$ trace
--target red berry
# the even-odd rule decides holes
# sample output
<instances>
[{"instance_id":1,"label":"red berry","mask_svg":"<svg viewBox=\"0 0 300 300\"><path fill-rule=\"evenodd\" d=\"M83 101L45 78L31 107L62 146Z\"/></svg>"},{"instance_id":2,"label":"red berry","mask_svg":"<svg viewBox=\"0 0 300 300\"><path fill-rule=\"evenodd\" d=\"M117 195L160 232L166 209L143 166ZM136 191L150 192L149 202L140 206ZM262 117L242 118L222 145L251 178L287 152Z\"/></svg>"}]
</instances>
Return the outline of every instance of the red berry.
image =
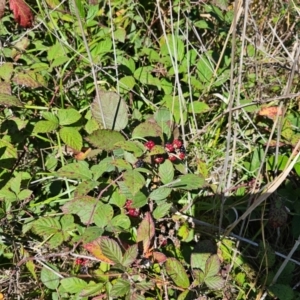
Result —
<instances>
[{"instance_id":1,"label":"red berry","mask_svg":"<svg viewBox=\"0 0 300 300\"><path fill-rule=\"evenodd\" d=\"M128 215L132 217L138 217L140 213L139 209L135 208L132 208L128 209Z\"/></svg>"},{"instance_id":2,"label":"red berry","mask_svg":"<svg viewBox=\"0 0 300 300\"><path fill-rule=\"evenodd\" d=\"M169 155L169 160L171 161L175 161L177 159L175 155L171 153Z\"/></svg>"},{"instance_id":3,"label":"red berry","mask_svg":"<svg viewBox=\"0 0 300 300\"><path fill-rule=\"evenodd\" d=\"M185 153L182 153L182 152L178 154L178 156L182 161L185 157Z\"/></svg>"},{"instance_id":4,"label":"red berry","mask_svg":"<svg viewBox=\"0 0 300 300\"><path fill-rule=\"evenodd\" d=\"M164 157L160 156L158 156L154 158L154 161L158 164L160 164L164 162Z\"/></svg>"},{"instance_id":5,"label":"red berry","mask_svg":"<svg viewBox=\"0 0 300 300\"><path fill-rule=\"evenodd\" d=\"M182 141L177 139L174 139L172 144L175 149L180 148L182 145Z\"/></svg>"},{"instance_id":6,"label":"red berry","mask_svg":"<svg viewBox=\"0 0 300 300\"><path fill-rule=\"evenodd\" d=\"M130 209L133 201L128 199L129 200L127 200L125 205L126 209Z\"/></svg>"},{"instance_id":7,"label":"red berry","mask_svg":"<svg viewBox=\"0 0 300 300\"><path fill-rule=\"evenodd\" d=\"M174 148L172 144L168 143L166 143L165 146L165 150L168 152L173 152L174 150Z\"/></svg>"},{"instance_id":8,"label":"red berry","mask_svg":"<svg viewBox=\"0 0 300 300\"><path fill-rule=\"evenodd\" d=\"M153 141L149 140L150 141L148 141L143 145L150 151L155 145L155 143Z\"/></svg>"}]
</instances>

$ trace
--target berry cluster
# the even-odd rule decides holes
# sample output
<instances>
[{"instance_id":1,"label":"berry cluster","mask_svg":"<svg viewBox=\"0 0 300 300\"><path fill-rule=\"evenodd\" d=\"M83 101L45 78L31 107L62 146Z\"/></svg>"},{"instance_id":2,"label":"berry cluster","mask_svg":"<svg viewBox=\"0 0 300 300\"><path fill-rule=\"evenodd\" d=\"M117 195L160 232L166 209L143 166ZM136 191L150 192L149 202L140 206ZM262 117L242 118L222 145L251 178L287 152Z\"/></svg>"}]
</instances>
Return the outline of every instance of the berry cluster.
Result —
<instances>
[{"instance_id":1,"label":"berry cluster","mask_svg":"<svg viewBox=\"0 0 300 300\"><path fill-rule=\"evenodd\" d=\"M185 159L186 151L186 150L181 140L177 139L174 139L172 143L168 142L169 143L166 143L164 147L168 155L168 159L171 161L176 161L177 159L181 160ZM165 159L165 155L156 155L154 158L154 162L158 164L159 164L163 163ZM144 145L150 152L155 145L155 144L152 140L148 140ZM137 161L136 164L137 168L139 165L139 161Z\"/></svg>"},{"instance_id":2,"label":"berry cluster","mask_svg":"<svg viewBox=\"0 0 300 300\"><path fill-rule=\"evenodd\" d=\"M127 200L125 205L125 209L126 209L129 216L134 217L138 217L140 214L140 210L138 208L134 208L130 205L132 205L132 200Z\"/></svg>"},{"instance_id":3,"label":"berry cluster","mask_svg":"<svg viewBox=\"0 0 300 300\"><path fill-rule=\"evenodd\" d=\"M165 149L168 153L170 162L171 161L175 161L178 157L181 161L182 160L185 158L186 150L181 140L175 139L174 139L172 143L166 143L165 145Z\"/></svg>"}]
</instances>

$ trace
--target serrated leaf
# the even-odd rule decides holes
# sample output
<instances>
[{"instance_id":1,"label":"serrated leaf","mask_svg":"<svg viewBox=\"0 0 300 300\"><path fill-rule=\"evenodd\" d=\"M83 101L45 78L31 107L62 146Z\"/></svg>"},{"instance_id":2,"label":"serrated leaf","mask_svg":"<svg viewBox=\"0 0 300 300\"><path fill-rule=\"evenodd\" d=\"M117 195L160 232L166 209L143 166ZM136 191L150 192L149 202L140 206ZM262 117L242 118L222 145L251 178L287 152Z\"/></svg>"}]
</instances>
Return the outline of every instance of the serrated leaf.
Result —
<instances>
[{"instance_id":1,"label":"serrated leaf","mask_svg":"<svg viewBox=\"0 0 300 300\"><path fill-rule=\"evenodd\" d=\"M25 73L19 72L14 75L12 79L13 82L19 85L26 86L26 87L35 88L43 86L46 84L45 80L42 76L41 74L37 73L34 71L28 71Z\"/></svg>"},{"instance_id":2,"label":"serrated leaf","mask_svg":"<svg viewBox=\"0 0 300 300\"><path fill-rule=\"evenodd\" d=\"M211 254L209 253L192 253L191 256L191 267L194 269L201 269L203 272L205 269L206 261L207 261Z\"/></svg>"},{"instance_id":3,"label":"serrated leaf","mask_svg":"<svg viewBox=\"0 0 300 300\"><path fill-rule=\"evenodd\" d=\"M63 142L68 146L74 149L75 150L79 151L81 150L83 145L83 141L81 136L79 132L75 128L69 127L64 127L60 129L59 134Z\"/></svg>"},{"instance_id":4,"label":"serrated leaf","mask_svg":"<svg viewBox=\"0 0 300 300\"><path fill-rule=\"evenodd\" d=\"M155 227L154 222L149 212L147 212L146 211L145 216L141 222L137 231L137 236L136 241L138 242L142 241L143 243L143 252L146 253L147 253L150 247L151 241L155 234Z\"/></svg>"},{"instance_id":5,"label":"serrated leaf","mask_svg":"<svg viewBox=\"0 0 300 300\"><path fill-rule=\"evenodd\" d=\"M121 215L118 215L111 220L107 228L107 231L111 226L112 230L111 231L121 230L126 230L130 228L131 226L131 222L128 216L123 214L119 214Z\"/></svg>"},{"instance_id":6,"label":"serrated leaf","mask_svg":"<svg viewBox=\"0 0 300 300\"><path fill-rule=\"evenodd\" d=\"M91 144L99 149L105 150L107 151L111 151L117 148L117 146L115 146L116 143L125 141L125 139L122 134L116 131L108 130L104 129L100 129L95 131L90 135L86 138Z\"/></svg>"},{"instance_id":7,"label":"serrated leaf","mask_svg":"<svg viewBox=\"0 0 300 300\"><path fill-rule=\"evenodd\" d=\"M94 240L94 241L84 245L84 248L88 250L90 252L97 258L102 261L104 261L111 264L121 264L122 262L122 252L120 247L117 242L107 237L99 237L98 239Z\"/></svg>"},{"instance_id":8,"label":"serrated leaf","mask_svg":"<svg viewBox=\"0 0 300 300\"><path fill-rule=\"evenodd\" d=\"M161 137L163 140L163 136L162 129L154 120L148 120L145 122L140 124L133 130L132 135L133 138L146 137Z\"/></svg>"},{"instance_id":9,"label":"serrated leaf","mask_svg":"<svg viewBox=\"0 0 300 300\"><path fill-rule=\"evenodd\" d=\"M59 109L57 115L59 120L59 124L63 126L64 125L69 125L75 123L80 120L81 116L81 114L76 110L71 108L69 109Z\"/></svg>"},{"instance_id":10,"label":"serrated leaf","mask_svg":"<svg viewBox=\"0 0 300 300\"><path fill-rule=\"evenodd\" d=\"M169 213L171 206L172 208L172 203L160 203L155 209L153 213L153 217L156 219L160 219L164 217L165 215Z\"/></svg>"},{"instance_id":11,"label":"serrated leaf","mask_svg":"<svg viewBox=\"0 0 300 300\"><path fill-rule=\"evenodd\" d=\"M137 193L145 184L145 179L143 175L137 171L135 170L127 170L123 175L124 182L134 197Z\"/></svg>"},{"instance_id":12,"label":"serrated leaf","mask_svg":"<svg viewBox=\"0 0 300 300\"><path fill-rule=\"evenodd\" d=\"M136 259L138 254L138 246L139 245L135 244L131 246L125 251L125 252L123 256L122 263L123 266L127 267L131 265Z\"/></svg>"},{"instance_id":13,"label":"serrated leaf","mask_svg":"<svg viewBox=\"0 0 300 300\"><path fill-rule=\"evenodd\" d=\"M83 280L79 278L73 277L69 277L71 278L63 278L60 282L63 288L69 293L74 294L79 292L86 288L88 284Z\"/></svg>"},{"instance_id":14,"label":"serrated leaf","mask_svg":"<svg viewBox=\"0 0 300 300\"><path fill-rule=\"evenodd\" d=\"M204 272L198 269L194 269L192 270L193 274L194 280L193 284L196 285L201 285L204 281L204 276L205 278Z\"/></svg>"},{"instance_id":15,"label":"serrated leaf","mask_svg":"<svg viewBox=\"0 0 300 300\"><path fill-rule=\"evenodd\" d=\"M21 101L15 96L6 94L4 93L0 93L0 105L8 106L8 107L12 106L23 107L23 105Z\"/></svg>"},{"instance_id":16,"label":"serrated leaf","mask_svg":"<svg viewBox=\"0 0 300 300\"><path fill-rule=\"evenodd\" d=\"M98 283L96 284L90 284L84 288L82 290L79 295L81 297L86 297L99 294L102 289L104 284L102 283Z\"/></svg>"},{"instance_id":17,"label":"serrated leaf","mask_svg":"<svg viewBox=\"0 0 300 300\"><path fill-rule=\"evenodd\" d=\"M61 230L61 226L59 220L56 218L44 217L39 219L34 222L33 229L35 233L41 236L47 236L56 233L60 230Z\"/></svg>"},{"instance_id":18,"label":"serrated leaf","mask_svg":"<svg viewBox=\"0 0 300 300\"><path fill-rule=\"evenodd\" d=\"M136 157L140 157L143 153L144 152L144 148L142 144L134 141L123 141L115 144L116 147L119 147L124 150L129 152L133 152L134 153Z\"/></svg>"},{"instance_id":19,"label":"serrated leaf","mask_svg":"<svg viewBox=\"0 0 300 300\"><path fill-rule=\"evenodd\" d=\"M90 220L90 223L94 223L94 217L93 213L96 208L99 201L96 199L92 197L88 196L83 196L85 197L79 197L67 202L67 203L63 205L62 210L65 214L73 214L78 215L80 219L83 224L87 224Z\"/></svg>"},{"instance_id":20,"label":"serrated leaf","mask_svg":"<svg viewBox=\"0 0 300 300\"><path fill-rule=\"evenodd\" d=\"M217 255L212 255L207 259L205 269L205 277L209 277L214 276L218 274L220 269L220 261Z\"/></svg>"},{"instance_id":21,"label":"serrated leaf","mask_svg":"<svg viewBox=\"0 0 300 300\"><path fill-rule=\"evenodd\" d=\"M169 188L160 187L160 188L154 190L150 193L149 198L155 201L158 201L166 199L170 194L172 190Z\"/></svg>"},{"instance_id":22,"label":"serrated leaf","mask_svg":"<svg viewBox=\"0 0 300 300\"><path fill-rule=\"evenodd\" d=\"M117 94L113 92L107 91L100 91L100 99L95 98L92 104L91 108L92 114L94 118L99 124L108 129L113 129L119 131L125 128L128 123L128 119L127 106L124 100Z\"/></svg>"},{"instance_id":23,"label":"serrated leaf","mask_svg":"<svg viewBox=\"0 0 300 300\"><path fill-rule=\"evenodd\" d=\"M83 162L77 162L75 163L71 163L67 165L64 166L57 171L57 175L62 177L66 177L72 179L92 180L92 173L89 169L87 164Z\"/></svg>"},{"instance_id":24,"label":"serrated leaf","mask_svg":"<svg viewBox=\"0 0 300 300\"><path fill-rule=\"evenodd\" d=\"M94 220L95 224L100 228L104 228L111 220L114 214L114 212L112 206L109 204L104 204L100 202L98 205L96 211L95 209Z\"/></svg>"},{"instance_id":25,"label":"serrated leaf","mask_svg":"<svg viewBox=\"0 0 300 300\"><path fill-rule=\"evenodd\" d=\"M117 297L121 297L130 292L130 282L127 280L125 280L120 278L118 279L117 279L115 284L112 287L110 292L110 296L115 298Z\"/></svg>"},{"instance_id":26,"label":"serrated leaf","mask_svg":"<svg viewBox=\"0 0 300 300\"><path fill-rule=\"evenodd\" d=\"M208 288L216 290L221 289L223 288L225 284L225 280L223 279L219 276L213 276L211 277L205 277L204 280L205 284L209 287Z\"/></svg>"},{"instance_id":27,"label":"serrated leaf","mask_svg":"<svg viewBox=\"0 0 300 300\"><path fill-rule=\"evenodd\" d=\"M19 194L18 192L17 198L18 196L18 200L22 200L29 199L33 192L32 191L28 189L26 189L22 190Z\"/></svg>"},{"instance_id":28,"label":"serrated leaf","mask_svg":"<svg viewBox=\"0 0 300 300\"><path fill-rule=\"evenodd\" d=\"M182 288L188 288L190 284L189 281L189 279L186 273L186 271L180 262L174 258L168 258L165 264L166 270L168 275L169 275L176 285Z\"/></svg>"},{"instance_id":29,"label":"serrated leaf","mask_svg":"<svg viewBox=\"0 0 300 300\"><path fill-rule=\"evenodd\" d=\"M178 177L174 182L167 187L173 188L177 188L187 190L199 189L205 185L205 180L202 176L194 174L186 174L188 175L183 175Z\"/></svg>"},{"instance_id":30,"label":"serrated leaf","mask_svg":"<svg viewBox=\"0 0 300 300\"><path fill-rule=\"evenodd\" d=\"M11 84L7 82L1 81L0 84L0 96L1 98L1 94L7 95L11 95Z\"/></svg>"},{"instance_id":31,"label":"serrated leaf","mask_svg":"<svg viewBox=\"0 0 300 300\"><path fill-rule=\"evenodd\" d=\"M60 279L56 273L43 266L42 270L41 271L40 278L44 285L48 288L54 290L56 290L59 284L59 279ZM58 272L57 268L53 266L50 265L49 267L53 269L57 272Z\"/></svg>"},{"instance_id":32,"label":"serrated leaf","mask_svg":"<svg viewBox=\"0 0 300 300\"><path fill-rule=\"evenodd\" d=\"M165 160L164 163L160 164L159 167L159 176L163 184L166 184L171 182L174 178L174 170L172 162L169 160Z\"/></svg>"},{"instance_id":33,"label":"serrated leaf","mask_svg":"<svg viewBox=\"0 0 300 300\"><path fill-rule=\"evenodd\" d=\"M41 120L43 121L39 121L35 124L33 132L36 133L48 133L53 131L57 129L58 125L58 123L56 123L49 121L45 121Z\"/></svg>"},{"instance_id":34,"label":"serrated leaf","mask_svg":"<svg viewBox=\"0 0 300 300\"><path fill-rule=\"evenodd\" d=\"M88 193L99 185L99 183L95 181L82 181L77 187L74 194L76 198L79 197L86 196Z\"/></svg>"}]
</instances>

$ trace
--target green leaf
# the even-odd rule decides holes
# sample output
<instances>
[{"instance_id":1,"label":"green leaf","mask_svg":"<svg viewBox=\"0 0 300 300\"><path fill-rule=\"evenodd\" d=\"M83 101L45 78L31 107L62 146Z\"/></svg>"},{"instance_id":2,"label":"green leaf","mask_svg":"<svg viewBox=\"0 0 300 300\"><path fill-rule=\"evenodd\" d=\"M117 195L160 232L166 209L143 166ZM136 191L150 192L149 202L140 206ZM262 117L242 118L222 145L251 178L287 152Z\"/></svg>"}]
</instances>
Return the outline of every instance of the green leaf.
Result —
<instances>
[{"instance_id":1,"label":"green leaf","mask_svg":"<svg viewBox=\"0 0 300 300\"><path fill-rule=\"evenodd\" d=\"M225 280L223 279L219 276L213 276L211 277L205 277L204 280L205 284L209 287L208 288L216 290L221 289L223 288L225 284ZM283 298L286 299L288 298Z\"/></svg>"},{"instance_id":2,"label":"green leaf","mask_svg":"<svg viewBox=\"0 0 300 300\"><path fill-rule=\"evenodd\" d=\"M209 111L210 108L205 102L195 101L191 103L189 103L188 107L188 111L189 113L193 113L197 114L202 113Z\"/></svg>"},{"instance_id":3,"label":"green leaf","mask_svg":"<svg viewBox=\"0 0 300 300\"><path fill-rule=\"evenodd\" d=\"M185 51L185 47L183 42L179 36L173 35L168 35L167 38L167 42L164 38L161 42L161 53L166 56L168 56L171 54L172 57L176 60L180 62L183 59Z\"/></svg>"},{"instance_id":4,"label":"green leaf","mask_svg":"<svg viewBox=\"0 0 300 300\"><path fill-rule=\"evenodd\" d=\"M94 284L91 282L90 281L89 285L82 289L82 290L79 295L81 297L86 297L91 296L96 294L96 295L100 294L100 292L103 288L104 283L98 283Z\"/></svg>"},{"instance_id":5,"label":"green leaf","mask_svg":"<svg viewBox=\"0 0 300 300\"><path fill-rule=\"evenodd\" d=\"M48 61L51 61L60 56L61 56L65 57L69 51L68 48L63 46L63 43L60 43L58 40L54 45L48 48L48 52L47 57Z\"/></svg>"},{"instance_id":6,"label":"green leaf","mask_svg":"<svg viewBox=\"0 0 300 300\"><path fill-rule=\"evenodd\" d=\"M85 197L79 197L67 202L67 203L63 205L62 210L65 214L73 214L78 215L80 219L83 224L87 224L90 220L90 223L94 223L94 215L92 215L97 206L99 202L98 200L92 197L88 196L83 196Z\"/></svg>"},{"instance_id":7,"label":"green leaf","mask_svg":"<svg viewBox=\"0 0 300 300\"><path fill-rule=\"evenodd\" d=\"M136 157L141 157L144 151L144 147L140 142L134 141L125 141L123 142L119 142L115 144L116 147L120 147L121 149L129 152L133 152Z\"/></svg>"},{"instance_id":8,"label":"green leaf","mask_svg":"<svg viewBox=\"0 0 300 300\"><path fill-rule=\"evenodd\" d=\"M13 63L5 62L0 66L0 78L2 78L5 82L9 82L10 79L13 73L14 68Z\"/></svg>"},{"instance_id":9,"label":"green leaf","mask_svg":"<svg viewBox=\"0 0 300 300\"><path fill-rule=\"evenodd\" d=\"M81 114L77 111L75 109L69 108L71 109L59 109L57 114L59 121L59 123L61 126L68 125L75 123L80 120L81 116Z\"/></svg>"},{"instance_id":10,"label":"green leaf","mask_svg":"<svg viewBox=\"0 0 300 300\"><path fill-rule=\"evenodd\" d=\"M131 226L131 222L128 216L123 214L119 214L121 215L118 215L111 220L106 229L112 231L121 230L126 230L130 228Z\"/></svg>"},{"instance_id":11,"label":"green leaf","mask_svg":"<svg viewBox=\"0 0 300 300\"><path fill-rule=\"evenodd\" d=\"M198 286L196 285L201 285L204 281L204 276L205 278L204 272L198 269L194 269L192 270L194 279L193 285Z\"/></svg>"},{"instance_id":12,"label":"green leaf","mask_svg":"<svg viewBox=\"0 0 300 300\"><path fill-rule=\"evenodd\" d=\"M20 191L22 177L20 173L18 174L12 179L11 178L10 185L10 189L16 194L18 194Z\"/></svg>"},{"instance_id":13,"label":"green leaf","mask_svg":"<svg viewBox=\"0 0 300 300\"><path fill-rule=\"evenodd\" d=\"M174 170L172 162L169 160L165 160L164 163L159 165L159 175L162 182L164 184L170 183L174 178Z\"/></svg>"},{"instance_id":14,"label":"green leaf","mask_svg":"<svg viewBox=\"0 0 300 300\"><path fill-rule=\"evenodd\" d=\"M140 124L133 130L132 135L133 138L148 137L161 137L162 141L163 140L163 136L162 129L154 120L148 120L145 122Z\"/></svg>"},{"instance_id":15,"label":"green leaf","mask_svg":"<svg viewBox=\"0 0 300 300\"><path fill-rule=\"evenodd\" d=\"M67 165L64 166L57 171L57 175L62 177L66 177L72 179L92 180L92 172L89 170L88 165L88 164L83 161L81 162L71 163Z\"/></svg>"},{"instance_id":16,"label":"green leaf","mask_svg":"<svg viewBox=\"0 0 300 300\"><path fill-rule=\"evenodd\" d=\"M15 96L6 94L4 93L0 93L0 105L6 106L10 107L11 106L23 107L23 103Z\"/></svg>"},{"instance_id":17,"label":"green leaf","mask_svg":"<svg viewBox=\"0 0 300 300\"><path fill-rule=\"evenodd\" d=\"M100 202L99 203L97 206L97 209L95 210L94 219L94 223L100 228L104 228L111 220L114 214L114 212L112 206L108 204L104 204Z\"/></svg>"},{"instance_id":18,"label":"green leaf","mask_svg":"<svg viewBox=\"0 0 300 300\"><path fill-rule=\"evenodd\" d=\"M141 83L147 85L156 85L157 83L157 78L153 77L154 76L150 73L153 71L153 67L151 66L145 66L138 68L134 73L134 75L135 79L139 81Z\"/></svg>"},{"instance_id":19,"label":"green leaf","mask_svg":"<svg viewBox=\"0 0 300 300\"><path fill-rule=\"evenodd\" d=\"M17 198L18 196L18 200L22 200L29 199L33 192L32 191L28 189L26 189L22 190L19 194L18 192Z\"/></svg>"},{"instance_id":20,"label":"green leaf","mask_svg":"<svg viewBox=\"0 0 300 300\"><path fill-rule=\"evenodd\" d=\"M41 120L43 121L39 121L35 124L33 132L36 133L48 133L53 131L57 129L58 125L58 123L54 123L49 121L45 121Z\"/></svg>"},{"instance_id":21,"label":"green leaf","mask_svg":"<svg viewBox=\"0 0 300 300\"><path fill-rule=\"evenodd\" d=\"M83 144L82 138L79 132L75 128L69 127L64 127L60 129L59 133L62 140L65 144L74 149L74 150L81 151Z\"/></svg>"},{"instance_id":22,"label":"green leaf","mask_svg":"<svg viewBox=\"0 0 300 300\"><path fill-rule=\"evenodd\" d=\"M134 197L137 193L145 184L145 179L143 175L137 171L135 170L127 170L123 175L124 182Z\"/></svg>"},{"instance_id":23,"label":"green leaf","mask_svg":"<svg viewBox=\"0 0 300 300\"><path fill-rule=\"evenodd\" d=\"M139 245L135 244L131 246L125 251L122 262L122 265L126 267L130 266L136 259L138 254L138 246Z\"/></svg>"},{"instance_id":24,"label":"green leaf","mask_svg":"<svg viewBox=\"0 0 300 300\"><path fill-rule=\"evenodd\" d=\"M183 175L178 177L172 184L168 185L168 187L173 188L177 188L187 190L200 189L198 188L204 187L205 183L205 179L202 176L194 174L186 174L188 175Z\"/></svg>"},{"instance_id":25,"label":"green leaf","mask_svg":"<svg viewBox=\"0 0 300 300\"><path fill-rule=\"evenodd\" d=\"M155 209L153 213L153 217L156 219L160 219L164 217L165 215L169 213L169 211L172 206L172 204L170 203L160 203Z\"/></svg>"},{"instance_id":26,"label":"green leaf","mask_svg":"<svg viewBox=\"0 0 300 300\"><path fill-rule=\"evenodd\" d=\"M65 278L60 281L60 282L63 287L68 293L73 294L77 293L81 291L85 288L86 288L88 284L83 280L79 278L73 277L69 277L71 278Z\"/></svg>"},{"instance_id":27,"label":"green leaf","mask_svg":"<svg viewBox=\"0 0 300 300\"><path fill-rule=\"evenodd\" d=\"M52 234L56 233L61 230L61 226L58 219L57 218L43 217L41 218L40 218L34 222L33 229L35 233L41 236L48 236Z\"/></svg>"},{"instance_id":28,"label":"green leaf","mask_svg":"<svg viewBox=\"0 0 300 300\"><path fill-rule=\"evenodd\" d=\"M114 38L119 41L123 43L125 42L126 35L126 31L125 29L120 27L120 28L117 29L114 33Z\"/></svg>"},{"instance_id":29,"label":"green leaf","mask_svg":"<svg viewBox=\"0 0 300 300\"><path fill-rule=\"evenodd\" d=\"M220 261L217 255L212 255L207 259L205 269L205 277L209 277L214 276L218 274L220 269Z\"/></svg>"},{"instance_id":30,"label":"green leaf","mask_svg":"<svg viewBox=\"0 0 300 300\"><path fill-rule=\"evenodd\" d=\"M41 271L40 278L44 285L48 288L52 290L56 290L59 284L59 280L61 278L55 273L47 268L43 266L43 267ZM58 272L57 268L48 264L48 266L57 272Z\"/></svg>"},{"instance_id":31,"label":"green leaf","mask_svg":"<svg viewBox=\"0 0 300 300\"><path fill-rule=\"evenodd\" d=\"M149 198L155 201L160 201L166 199L170 194L172 190L169 188L159 187L161 188L156 189L150 193Z\"/></svg>"},{"instance_id":32,"label":"green leaf","mask_svg":"<svg viewBox=\"0 0 300 300\"><path fill-rule=\"evenodd\" d=\"M136 82L133 76L125 76L121 78L119 82L120 86L120 89L122 93L127 92L133 89L136 83Z\"/></svg>"},{"instance_id":33,"label":"green leaf","mask_svg":"<svg viewBox=\"0 0 300 300\"><path fill-rule=\"evenodd\" d=\"M95 98L91 106L92 115L99 124L105 128L109 129L113 129L119 131L125 128L128 123L128 119L127 106L124 100L117 94L113 92L109 91L100 91L100 99Z\"/></svg>"},{"instance_id":34,"label":"green leaf","mask_svg":"<svg viewBox=\"0 0 300 300\"><path fill-rule=\"evenodd\" d=\"M127 280L125 280L120 278L118 279L117 279L115 284L113 285L111 290L110 292L110 296L115 298L124 296L124 295L129 293L130 291L130 282Z\"/></svg>"},{"instance_id":35,"label":"green leaf","mask_svg":"<svg viewBox=\"0 0 300 300\"><path fill-rule=\"evenodd\" d=\"M205 270L206 262L211 255L210 253L192 253L191 256L191 267L194 269L201 269L203 271Z\"/></svg>"},{"instance_id":36,"label":"green leaf","mask_svg":"<svg viewBox=\"0 0 300 300\"><path fill-rule=\"evenodd\" d=\"M199 60L199 61L196 66L197 68L199 79L204 83L209 83L213 75L213 68L211 64L204 54L203 54Z\"/></svg>"},{"instance_id":37,"label":"green leaf","mask_svg":"<svg viewBox=\"0 0 300 300\"><path fill-rule=\"evenodd\" d=\"M168 258L165 264L166 270L168 275L169 275L176 285L182 288L188 288L190 284L189 279L186 273L186 271L180 262L174 258Z\"/></svg>"},{"instance_id":38,"label":"green leaf","mask_svg":"<svg viewBox=\"0 0 300 300\"><path fill-rule=\"evenodd\" d=\"M92 134L87 137L87 139L91 144L99 149L105 150L107 151L111 151L119 147L115 146L116 143L125 141L125 139L122 134L116 131L108 130L104 129L100 129L95 131Z\"/></svg>"}]
</instances>

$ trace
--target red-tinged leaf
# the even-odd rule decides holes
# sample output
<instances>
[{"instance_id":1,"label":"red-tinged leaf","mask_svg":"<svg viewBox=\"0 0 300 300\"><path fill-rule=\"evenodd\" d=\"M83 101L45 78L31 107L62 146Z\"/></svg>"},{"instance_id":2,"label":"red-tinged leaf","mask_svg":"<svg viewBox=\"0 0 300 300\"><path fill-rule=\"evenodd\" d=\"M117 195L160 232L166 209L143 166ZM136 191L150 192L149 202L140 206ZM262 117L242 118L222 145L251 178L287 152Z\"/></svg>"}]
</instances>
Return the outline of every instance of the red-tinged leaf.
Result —
<instances>
[{"instance_id":1,"label":"red-tinged leaf","mask_svg":"<svg viewBox=\"0 0 300 300\"><path fill-rule=\"evenodd\" d=\"M139 227L137 233L137 242L143 241L143 249L144 253L148 253L148 249L149 251L151 241L155 234L155 228L153 220L150 213L148 212L147 212Z\"/></svg>"},{"instance_id":2,"label":"red-tinged leaf","mask_svg":"<svg viewBox=\"0 0 300 300\"><path fill-rule=\"evenodd\" d=\"M0 0L0 20L4 14L5 8L5 4L6 0Z\"/></svg>"},{"instance_id":3,"label":"red-tinged leaf","mask_svg":"<svg viewBox=\"0 0 300 300\"><path fill-rule=\"evenodd\" d=\"M15 20L21 27L28 28L32 26L33 19L33 15L31 10L24 0L10 0L9 2L10 8L13 12Z\"/></svg>"},{"instance_id":4,"label":"red-tinged leaf","mask_svg":"<svg viewBox=\"0 0 300 300\"><path fill-rule=\"evenodd\" d=\"M152 253L153 257L154 261L155 261L159 263L164 263L167 259L166 255L160 252L154 252Z\"/></svg>"},{"instance_id":5,"label":"red-tinged leaf","mask_svg":"<svg viewBox=\"0 0 300 300\"><path fill-rule=\"evenodd\" d=\"M84 248L90 252L93 256L101 261L114 265L115 263L110 259L106 256L105 256L101 247L101 242L103 238L104 237L99 237L99 238L91 242L84 245Z\"/></svg>"}]
</instances>

